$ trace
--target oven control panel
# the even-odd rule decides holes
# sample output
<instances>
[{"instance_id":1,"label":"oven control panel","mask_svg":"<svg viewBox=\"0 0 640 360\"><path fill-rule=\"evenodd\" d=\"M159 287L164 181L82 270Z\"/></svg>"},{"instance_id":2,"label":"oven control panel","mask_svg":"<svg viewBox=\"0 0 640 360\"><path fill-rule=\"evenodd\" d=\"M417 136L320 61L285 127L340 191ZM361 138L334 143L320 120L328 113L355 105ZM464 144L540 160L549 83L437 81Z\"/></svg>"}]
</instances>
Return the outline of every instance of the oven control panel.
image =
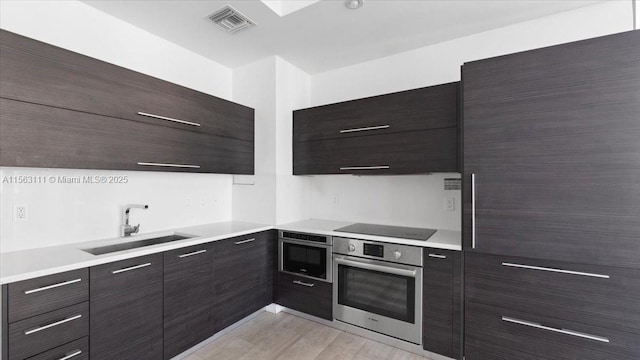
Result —
<instances>
[{"instance_id":1,"label":"oven control panel","mask_svg":"<svg viewBox=\"0 0 640 360\"><path fill-rule=\"evenodd\" d=\"M418 246L372 241L358 239L338 237L333 237L333 253L366 258L383 260L403 264L418 266L423 266L423 248Z\"/></svg>"}]
</instances>

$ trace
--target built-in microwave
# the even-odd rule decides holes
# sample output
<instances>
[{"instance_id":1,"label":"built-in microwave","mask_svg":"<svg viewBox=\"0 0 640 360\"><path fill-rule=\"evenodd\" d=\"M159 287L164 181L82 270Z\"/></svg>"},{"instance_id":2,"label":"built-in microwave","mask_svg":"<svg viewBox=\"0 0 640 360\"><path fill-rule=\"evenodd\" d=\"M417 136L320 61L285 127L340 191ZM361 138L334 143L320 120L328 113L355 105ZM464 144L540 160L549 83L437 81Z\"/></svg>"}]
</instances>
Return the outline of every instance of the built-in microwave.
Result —
<instances>
[{"instance_id":1,"label":"built-in microwave","mask_svg":"<svg viewBox=\"0 0 640 360\"><path fill-rule=\"evenodd\" d=\"M319 280L327 282L332 282L332 237L330 236L286 231L279 231L279 270L282 272Z\"/></svg>"}]
</instances>

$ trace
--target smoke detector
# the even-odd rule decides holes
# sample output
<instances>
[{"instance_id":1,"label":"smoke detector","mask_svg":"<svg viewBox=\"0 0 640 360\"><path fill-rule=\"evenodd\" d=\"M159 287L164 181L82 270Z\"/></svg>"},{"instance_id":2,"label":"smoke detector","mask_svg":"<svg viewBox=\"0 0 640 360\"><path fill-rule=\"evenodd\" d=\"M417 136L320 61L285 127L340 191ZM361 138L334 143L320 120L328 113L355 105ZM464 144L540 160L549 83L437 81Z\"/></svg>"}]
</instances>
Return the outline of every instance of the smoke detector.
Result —
<instances>
[{"instance_id":1,"label":"smoke detector","mask_svg":"<svg viewBox=\"0 0 640 360\"><path fill-rule=\"evenodd\" d=\"M235 33L248 28L255 26L255 22L254 22L234 8L228 5L224 7L208 16L209 19L215 23L220 27L226 31L230 33Z\"/></svg>"},{"instance_id":2,"label":"smoke detector","mask_svg":"<svg viewBox=\"0 0 640 360\"><path fill-rule=\"evenodd\" d=\"M358 9L363 6L363 0L347 0L345 3L346 7L353 10Z\"/></svg>"}]
</instances>

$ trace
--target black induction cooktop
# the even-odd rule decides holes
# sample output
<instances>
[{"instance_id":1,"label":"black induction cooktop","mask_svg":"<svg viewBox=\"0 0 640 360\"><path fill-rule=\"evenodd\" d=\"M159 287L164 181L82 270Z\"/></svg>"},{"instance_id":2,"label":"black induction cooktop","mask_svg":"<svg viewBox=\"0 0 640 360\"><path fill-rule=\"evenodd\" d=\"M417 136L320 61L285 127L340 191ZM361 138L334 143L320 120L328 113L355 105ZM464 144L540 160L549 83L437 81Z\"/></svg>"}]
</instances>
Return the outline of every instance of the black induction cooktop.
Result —
<instances>
[{"instance_id":1,"label":"black induction cooktop","mask_svg":"<svg viewBox=\"0 0 640 360\"><path fill-rule=\"evenodd\" d=\"M420 228L404 227L380 225L374 224L357 223L350 225L333 230L339 232L352 233L381 236L400 238L424 241L426 241L438 230L432 229Z\"/></svg>"}]
</instances>

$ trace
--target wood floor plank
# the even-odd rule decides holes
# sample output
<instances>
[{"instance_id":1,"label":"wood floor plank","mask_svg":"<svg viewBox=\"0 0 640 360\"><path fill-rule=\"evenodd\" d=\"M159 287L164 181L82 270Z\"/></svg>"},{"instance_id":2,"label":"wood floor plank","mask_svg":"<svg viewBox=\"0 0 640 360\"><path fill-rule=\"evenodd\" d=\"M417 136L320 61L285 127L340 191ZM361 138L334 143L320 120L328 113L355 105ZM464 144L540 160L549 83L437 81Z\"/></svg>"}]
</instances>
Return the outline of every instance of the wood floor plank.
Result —
<instances>
[{"instance_id":1,"label":"wood floor plank","mask_svg":"<svg viewBox=\"0 0 640 360\"><path fill-rule=\"evenodd\" d=\"M353 360L366 343L366 339L346 332L340 332L340 333L314 360L333 360L337 359L344 360Z\"/></svg>"}]
</instances>

